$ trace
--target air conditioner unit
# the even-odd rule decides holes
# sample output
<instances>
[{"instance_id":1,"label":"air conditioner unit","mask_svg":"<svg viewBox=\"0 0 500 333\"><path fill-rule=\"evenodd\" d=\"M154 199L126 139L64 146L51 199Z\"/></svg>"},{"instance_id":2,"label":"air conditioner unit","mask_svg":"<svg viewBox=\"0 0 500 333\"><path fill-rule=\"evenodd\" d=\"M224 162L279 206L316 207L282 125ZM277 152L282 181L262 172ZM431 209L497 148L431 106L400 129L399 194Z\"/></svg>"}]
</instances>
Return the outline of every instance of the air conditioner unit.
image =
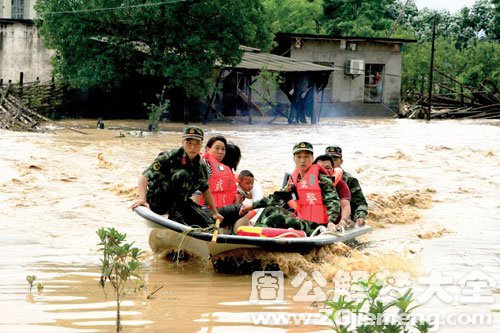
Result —
<instances>
[{"instance_id":1,"label":"air conditioner unit","mask_svg":"<svg viewBox=\"0 0 500 333\"><path fill-rule=\"evenodd\" d=\"M362 60L347 60L345 66L345 74L352 75L360 75L364 74L364 61Z\"/></svg>"}]
</instances>

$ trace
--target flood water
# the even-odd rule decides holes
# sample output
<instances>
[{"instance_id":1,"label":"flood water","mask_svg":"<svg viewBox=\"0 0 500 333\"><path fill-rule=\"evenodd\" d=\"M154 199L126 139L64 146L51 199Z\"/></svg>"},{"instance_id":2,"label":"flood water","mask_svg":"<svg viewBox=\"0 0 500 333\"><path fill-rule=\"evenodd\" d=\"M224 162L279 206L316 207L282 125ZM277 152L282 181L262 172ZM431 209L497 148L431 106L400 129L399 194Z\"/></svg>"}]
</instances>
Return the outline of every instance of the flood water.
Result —
<instances>
[{"instance_id":1,"label":"flood water","mask_svg":"<svg viewBox=\"0 0 500 333\"><path fill-rule=\"evenodd\" d=\"M284 173L293 169L291 146L300 141L311 141L317 154L335 142L344 150L344 168L359 178L370 205L369 222L375 229L348 252L343 248L332 248L316 254L314 259L293 255L280 257L285 275L285 301L281 304L257 304L249 302L252 291L252 276L215 273L209 261L197 258L176 264L152 253L148 243L150 229L129 208L135 197L137 176L160 152L180 146L182 124L161 124L159 133L140 132L148 126L142 121L106 121L106 130L95 129L95 120L59 121L51 133L0 132L0 332L112 332L115 326L115 303L113 297L106 298L98 283L100 273L97 228L114 227L146 252L142 274L146 283L145 290L128 295L122 306L124 332L327 332L332 330L320 316L321 310L311 302L293 300L301 288L292 286L292 279L302 270L317 288L319 282L311 274L316 271L326 279L327 285L319 286L326 292L334 288L334 279L340 270L407 275L417 294L423 298L422 312L440 316L439 332L500 332L500 217L500 121L425 121L386 119L324 119L320 125L212 124L204 126L206 136L223 135L240 146L243 155L239 170L248 169L253 172L266 193L278 189ZM26 275L35 275L45 288L29 290ZM278 322L256 320L256 314L291 319ZM485 316L487 323L474 323L465 320L476 313ZM160 287L152 298L146 297ZM426 282L432 275L434 284Z\"/></svg>"}]
</instances>

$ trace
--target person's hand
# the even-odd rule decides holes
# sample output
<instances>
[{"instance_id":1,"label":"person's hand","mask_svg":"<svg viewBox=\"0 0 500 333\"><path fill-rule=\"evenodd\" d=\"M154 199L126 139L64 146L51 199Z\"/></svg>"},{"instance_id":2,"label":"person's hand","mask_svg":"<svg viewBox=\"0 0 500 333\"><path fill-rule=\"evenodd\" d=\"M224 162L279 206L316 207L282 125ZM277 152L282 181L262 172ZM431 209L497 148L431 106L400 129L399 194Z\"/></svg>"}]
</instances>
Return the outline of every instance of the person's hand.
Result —
<instances>
[{"instance_id":1,"label":"person's hand","mask_svg":"<svg viewBox=\"0 0 500 333\"><path fill-rule=\"evenodd\" d=\"M348 229L349 228L354 228L356 224L354 221L349 218L346 221Z\"/></svg>"},{"instance_id":2,"label":"person's hand","mask_svg":"<svg viewBox=\"0 0 500 333\"><path fill-rule=\"evenodd\" d=\"M365 225L366 223L364 219L362 218L358 218L356 221L357 226L361 227Z\"/></svg>"},{"instance_id":3,"label":"person's hand","mask_svg":"<svg viewBox=\"0 0 500 333\"><path fill-rule=\"evenodd\" d=\"M130 208L133 210L138 207L140 206L144 206L148 208L150 208L149 204L146 200L142 199L138 199L137 201L132 204Z\"/></svg>"},{"instance_id":4,"label":"person's hand","mask_svg":"<svg viewBox=\"0 0 500 333\"><path fill-rule=\"evenodd\" d=\"M221 220L219 221L222 222L224 218L223 216L216 211L216 213L215 211L212 215L212 218L216 221L217 219Z\"/></svg>"},{"instance_id":5,"label":"person's hand","mask_svg":"<svg viewBox=\"0 0 500 333\"><path fill-rule=\"evenodd\" d=\"M329 222L327 225L327 230L330 231L336 231L336 226L333 222Z\"/></svg>"},{"instance_id":6,"label":"person's hand","mask_svg":"<svg viewBox=\"0 0 500 333\"><path fill-rule=\"evenodd\" d=\"M253 204L246 203L244 202L241 207L239 213L240 216L242 216L246 215L249 211L253 209Z\"/></svg>"},{"instance_id":7,"label":"person's hand","mask_svg":"<svg viewBox=\"0 0 500 333\"><path fill-rule=\"evenodd\" d=\"M336 230L338 231L342 231L343 228L344 230L348 228L347 220L345 219L341 219L335 226Z\"/></svg>"},{"instance_id":8,"label":"person's hand","mask_svg":"<svg viewBox=\"0 0 500 333\"><path fill-rule=\"evenodd\" d=\"M346 225L345 221L341 220L338 224L332 223L334 222L330 222L327 224L327 228L329 231L336 232L341 232L344 230L345 230L347 223Z\"/></svg>"}]
</instances>

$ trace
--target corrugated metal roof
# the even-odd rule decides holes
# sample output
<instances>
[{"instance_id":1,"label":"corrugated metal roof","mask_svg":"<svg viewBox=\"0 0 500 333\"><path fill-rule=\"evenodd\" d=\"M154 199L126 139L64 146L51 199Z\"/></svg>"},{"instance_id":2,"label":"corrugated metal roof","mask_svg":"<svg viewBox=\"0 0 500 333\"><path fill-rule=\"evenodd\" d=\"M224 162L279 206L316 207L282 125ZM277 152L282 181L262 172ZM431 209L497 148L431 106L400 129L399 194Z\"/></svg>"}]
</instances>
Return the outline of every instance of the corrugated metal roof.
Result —
<instances>
[{"instance_id":1,"label":"corrugated metal roof","mask_svg":"<svg viewBox=\"0 0 500 333\"><path fill-rule=\"evenodd\" d=\"M264 68L269 71L280 72L330 72L334 70L333 68L315 64L308 62L302 62L294 60L290 58L267 53L262 53L254 51L245 51L241 62L237 65L229 68L237 69L254 70L260 70Z\"/></svg>"}]
</instances>

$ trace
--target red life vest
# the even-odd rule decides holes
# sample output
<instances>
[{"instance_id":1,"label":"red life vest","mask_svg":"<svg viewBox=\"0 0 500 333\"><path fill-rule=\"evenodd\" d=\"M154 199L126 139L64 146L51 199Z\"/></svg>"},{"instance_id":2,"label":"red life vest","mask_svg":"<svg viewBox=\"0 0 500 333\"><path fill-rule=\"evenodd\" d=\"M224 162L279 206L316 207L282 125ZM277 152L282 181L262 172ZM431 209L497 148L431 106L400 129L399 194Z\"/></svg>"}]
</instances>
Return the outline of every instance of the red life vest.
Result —
<instances>
[{"instance_id":1,"label":"red life vest","mask_svg":"<svg viewBox=\"0 0 500 333\"><path fill-rule=\"evenodd\" d=\"M212 174L209 179L209 188L213 198L214 202L216 208L233 204L236 199L237 187L236 178L231 168L220 162L218 162L216 158L209 154L206 153L201 156L211 165ZM199 203L203 205L203 200Z\"/></svg>"},{"instance_id":2,"label":"red life vest","mask_svg":"<svg viewBox=\"0 0 500 333\"><path fill-rule=\"evenodd\" d=\"M296 202L297 211L300 218L302 219L320 224L328 224L328 217L326 209L323 203L321 189L319 183L319 173L327 174L326 170L322 167L314 163L303 178L299 181L297 181L299 174L299 170L296 168L291 177L292 181L297 189L298 199Z\"/></svg>"}]
</instances>

